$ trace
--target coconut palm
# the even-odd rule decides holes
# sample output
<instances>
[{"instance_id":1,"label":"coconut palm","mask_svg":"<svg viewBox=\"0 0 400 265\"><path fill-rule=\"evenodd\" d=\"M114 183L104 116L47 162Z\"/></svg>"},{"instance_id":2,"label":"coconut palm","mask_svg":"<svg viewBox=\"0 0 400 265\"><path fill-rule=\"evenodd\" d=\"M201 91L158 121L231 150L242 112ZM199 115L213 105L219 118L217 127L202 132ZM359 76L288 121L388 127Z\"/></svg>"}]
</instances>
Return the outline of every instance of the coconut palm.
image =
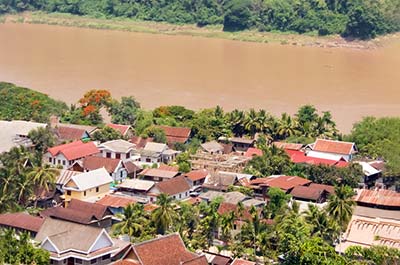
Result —
<instances>
[{"instance_id":1,"label":"coconut palm","mask_svg":"<svg viewBox=\"0 0 400 265\"><path fill-rule=\"evenodd\" d=\"M255 136L255 134L261 130L261 126L259 122L260 121L259 118L258 114L254 109L250 109L246 116L244 123L244 127L247 132L253 137Z\"/></svg>"},{"instance_id":2,"label":"coconut palm","mask_svg":"<svg viewBox=\"0 0 400 265\"><path fill-rule=\"evenodd\" d=\"M34 185L38 188L44 188L46 192L47 191L54 187L55 183L56 177L59 173L59 170L51 167L47 164L43 165L39 164L39 165L34 167L27 173L27 177L31 179Z\"/></svg>"},{"instance_id":3,"label":"coconut palm","mask_svg":"<svg viewBox=\"0 0 400 265\"><path fill-rule=\"evenodd\" d=\"M220 223L222 235L223 240L228 244L231 238L231 233L233 229L235 218L235 214L233 211L229 211L231 212L225 214L221 216L220 217L221 220Z\"/></svg>"},{"instance_id":4,"label":"coconut palm","mask_svg":"<svg viewBox=\"0 0 400 265\"><path fill-rule=\"evenodd\" d=\"M295 119L294 119L289 115L287 113L283 113L280 120L279 120L277 133L280 139L284 139L291 136L295 135L299 132L298 131L297 129L298 125Z\"/></svg>"},{"instance_id":5,"label":"coconut palm","mask_svg":"<svg viewBox=\"0 0 400 265\"><path fill-rule=\"evenodd\" d=\"M136 203L138 204L129 204L124 210L122 215L121 222L115 224L112 228L114 234L119 235L124 234L128 235L131 242L132 242L134 236L138 236L139 235L143 236L144 228L147 222L146 218L144 218L144 212L142 204Z\"/></svg>"},{"instance_id":6,"label":"coconut palm","mask_svg":"<svg viewBox=\"0 0 400 265\"><path fill-rule=\"evenodd\" d=\"M227 114L227 119L230 125L232 131L235 136L237 136L241 137L244 133L244 122L246 117L244 112L236 109Z\"/></svg>"},{"instance_id":7,"label":"coconut palm","mask_svg":"<svg viewBox=\"0 0 400 265\"><path fill-rule=\"evenodd\" d=\"M329 217L325 211L320 209L313 204L309 204L307 210L303 212L305 221L311 226L311 235L319 236L323 239L328 243L332 244L338 235L339 228L337 224L333 219Z\"/></svg>"},{"instance_id":8,"label":"coconut palm","mask_svg":"<svg viewBox=\"0 0 400 265\"><path fill-rule=\"evenodd\" d=\"M338 222L342 229L344 229L349 221L351 219L355 204L355 202L353 199L354 192L351 187L342 185L335 188L335 194L331 195L328 202L327 209L328 214L335 220Z\"/></svg>"},{"instance_id":9,"label":"coconut palm","mask_svg":"<svg viewBox=\"0 0 400 265\"><path fill-rule=\"evenodd\" d=\"M162 193L158 196L156 204L160 206L159 207L153 211L152 220L154 223L158 234L165 234L166 232L171 226L173 222L176 218L177 216L174 208L172 203L173 201L172 197L170 197L166 194Z\"/></svg>"}]
</instances>

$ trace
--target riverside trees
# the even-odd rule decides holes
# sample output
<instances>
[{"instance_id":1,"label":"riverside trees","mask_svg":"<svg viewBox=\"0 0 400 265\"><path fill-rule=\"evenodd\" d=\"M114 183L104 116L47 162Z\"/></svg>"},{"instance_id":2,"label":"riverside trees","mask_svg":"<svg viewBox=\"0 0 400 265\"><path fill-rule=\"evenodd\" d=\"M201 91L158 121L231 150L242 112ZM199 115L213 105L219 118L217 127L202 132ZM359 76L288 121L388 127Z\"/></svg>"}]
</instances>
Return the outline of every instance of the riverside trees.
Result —
<instances>
[{"instance_id":1,"label":"riverside trees","mask_svg":"<svg viewBox=\"0 0 400 265\"><path fill-rule=\"evenodd\" d=\"M230 31L234 30L255 29L262 31L287 31L300 33L315 32L321 35L334 34L342 34L346 36L364 39L373 38L378 35L393 32L400 30L400 3L396 0L384 0L380 1L370 0L301 0L297 1L287 0L230 0L226 1L210 0L189 1L185 0L154 1L90 0L65 1L55 0L31 1L22 0L0 2L0 14L10 12L20 12L28 10L41 10L47 12L55 12L70 13L78 15L88 15L96 17L123 17L154 21L162 21L179 24L186 23L196 24L199 26L223 24L225 30Z\"/></svg>"}]
</instances>

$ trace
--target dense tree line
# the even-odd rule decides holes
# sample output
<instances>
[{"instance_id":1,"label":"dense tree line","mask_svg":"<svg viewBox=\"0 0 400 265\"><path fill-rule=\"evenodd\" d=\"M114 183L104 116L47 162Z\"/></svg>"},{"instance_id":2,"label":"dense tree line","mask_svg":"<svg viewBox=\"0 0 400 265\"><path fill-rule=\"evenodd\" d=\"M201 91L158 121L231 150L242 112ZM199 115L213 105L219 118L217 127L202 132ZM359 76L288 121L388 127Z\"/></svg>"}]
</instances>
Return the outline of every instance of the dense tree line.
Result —
<instances>
[{"instance_id":1,"label":"dense tree line","mask_svg":"<svg viewBox=\"0 0 400 265\"><path fill-rule=\"evenodd\" d=\"M224 30L231 31L250 29L257 29L261 31L289 31L301 33L316 32L321 35L336 34L364 39L373 38L378 35L400 30L400 5L398 0L300 0L228 0L224 1L218 0L158 0L154 1L134 0L78 0L74 1L62 0L42 0L38 1L24 0L0 0L0 13L13 12L18 12L26 10L42 10L48 12L59 12L98 17L125 17L144 20L159 21L165 21L171 23L194 23L200 26L218 24L224 24Z\"/></svg>"},{"instance_id":2,"label":"dense tree line","mask_svg":"<svg viewBox=\"0 0 400 265\"><path fill-rule=\"evenodd\" d=\"M48 122L50 115L61 115L67 108L65 103L52 99L46 95L26 88L16 86L10 83L0 82L0 95L2 99L2 104L0 104L0 120L32 120L40 122Z\"/></svg>"}]
</instances>

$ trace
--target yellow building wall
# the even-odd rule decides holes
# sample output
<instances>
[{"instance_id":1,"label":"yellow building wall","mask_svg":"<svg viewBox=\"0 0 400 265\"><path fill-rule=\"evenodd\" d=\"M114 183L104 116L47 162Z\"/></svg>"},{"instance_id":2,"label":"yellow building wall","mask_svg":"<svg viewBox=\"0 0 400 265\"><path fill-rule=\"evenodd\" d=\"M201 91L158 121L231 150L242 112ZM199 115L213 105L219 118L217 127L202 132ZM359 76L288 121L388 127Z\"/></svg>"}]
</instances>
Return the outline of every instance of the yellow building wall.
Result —
<instances>
[{"instance_id":1,"label":"yellow building wall","mask_svg":"<svg viewBox=\"0 0 400 265\"><path fill-rule=\"evenodd\" d=\"M86 190L86 195L84 191L71 191L71 195L68 195L68 192L65 193L65 199L66 203L70 201L72 199L87 200L95 198L101 198L108 194L110 189L109 188L109 184L104 184L106 185L99 186L99 190L100 191L96 192L96 188L94 188Z\"/></svg>"}]
</instances>

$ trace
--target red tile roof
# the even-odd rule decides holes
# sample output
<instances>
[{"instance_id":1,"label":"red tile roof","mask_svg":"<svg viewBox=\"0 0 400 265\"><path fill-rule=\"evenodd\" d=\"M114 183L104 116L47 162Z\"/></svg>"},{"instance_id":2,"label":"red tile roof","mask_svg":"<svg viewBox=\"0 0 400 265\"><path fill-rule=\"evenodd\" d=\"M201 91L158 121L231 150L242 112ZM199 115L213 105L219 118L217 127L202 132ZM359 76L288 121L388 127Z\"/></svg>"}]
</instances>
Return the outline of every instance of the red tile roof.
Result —
<instances>
[{"instance_id":1,"label":"red tile roof","mask_svg":"<svg viewBox=\"0 0 400 265\"><path fill-rule=\"evenodd\" d=\"M395 192L395 191L380 189L376 190L372 190L362 189L363 190L359 190L357 196L356 194L355 200L357 203L374 205L381 206L396 207L400 207L400 193Z\"/></svg>"},{"instance_id":2,"label":"red tile roof","mask_svg":"<svg viewBox=\"0 0 400 265\"><path fill-rule=\"evenodd\" d=\"M300 150L303 146L303 144L292 143L280 142L273 142L274 145L279 148L291 150Z\"/></svg>"},{"instance_id":3,"label":"red tile roof","mask_svg":"<svg viewBox=\"0 0 400 265\"><path fill-rule=\"evenodd\" d=\"M348 142L337 141L321 139L317 139L313 146L313 150L315 151L331 153L348 155L352 153L353 151L354 143Z\"/></svg>"},{"instance_id":4,"label":"red tile roof","mask_svg":"<svg viewBox=\"0 0 400 265\"><path fill-rule=\"evenodd\" d=\"M24 213L6 213L4 214L0 214L0 226L8 227L12 227L12 228L24 230L37 233L42 225L44 221L44 219L39 217L32 216L28 214Z\"/></svg>"},{"instance_id":5,"label":"red tile roof","mask_svg":"<svg viewBox=\"0 0 400 265\"><path fill-rule=\"evenodd\" d=\"M132 260L124 259L122 260L120 260L112 264L115 265L141 265L141 264Z\"/></svg>"},{"instance_id":6,"label":"red tile roof","mask_svg":"<svg viewBox=\"0 0 400 265\"><path fill-rule=\"evenodd\" d=\"M324 191L324 189L321 190L321 189L315 187L303 186L295 186L290 193L294 198L304 199L316 201L318 200Z\"/></svg>"},{"instance_id":7,"label":"red tile roof","mask_svg":"<svg viewBox=\"0 0 400 265\"><path fill-rule=\"evenodd\" d=\"M127 196L107 195L106 196L99 200L97 203L108 207L119 208L124 208L131 204L138 202L133 198Z\"/></svg>"},{"instance_id":8,"label":"red tile roof","mask_svg":"<svg viewBox=\"0 0 400 265\"><path fill-rule=\"evenodd\" d=\"M208 171L204 169L200 169L198 170L193 170L185 174L185 178L186 177L192 181L196 181L198 180L205 179L209 173L208 172Z\"/></svg>"},{"instance_id":9,"label":"red tile roof","mask_svg":"<svg viewBox=\"0 0 400 265\"><path fill-rule=\"evenodd\" d=\"M167 141L169 143L176 143L174 142L184 143L188 140L191 132L191 128L181 127L161 126L157 126L162 129L163 129L166 135Z\"/></svg>"},{"instance_id":10,"label":"red tile roof","mask_svg":"<svg viewBox=\"0 0 400 265\"><path fill-rule=\"evenodd\" d=\"M97 147L94 142L89 142L85 143L81 141L77 141L70 143L56 146L48 149L48 151L52 156L56 156L60 153L64 155L68 160L73 160L81 158L99 153L99 149Z\"/></svg>"},{"instance_id":11,"label":"red tile roof","mask_svg":"<svg viewBox=\"0 0 400 265\"><path fill-rule=\"evenodd\" d=\"M184 176L179 176L168 180L157 183L155 187L161 192L169 195L173 195L188 191L190 190L190 186L186 180Z\"/></svg>"},{"instance_id":12,"label":"red tile roof","mask_svg":"<svg viewBox=\"0 0 400 265\"><path fill-rule=\"evenodd\" d=\"M145 204L144 209L145 211L150 212L151 212L158 208L159 206L155 204L149 203L150 204Z\"/></svg>"},{"instance_id":13,"label":"red tile roof","mask_svg":"<svg viewBox=\"0 0 400 265\"><path fill-rule=\"evenodd\" d=\"M106 125L106 126L118 131L124 136L125 136L127 132L128 132L131 127L129 125L125 125L115 124L110 123Z\"/></svg>"},{"instance_id":14,"label":"red tile roof","mask_svg":"<svg viewBox=\"0 0 400 265\"><path fill-rule=\"evenodd\" d=\"M159 165L158 169L163 170L177 172L179 171L179 166L171 166L164 164L160 164L160 167Z\"/></svg>"},{"instance_id":15,"label":"red tile roof","mask_svg":"<svg viewBox=\"0 0 400 265\"><path fill-rule=\"evenodd\" d=\"M145 176L162 178L171 179L180 173L177 172L168 170L157 169L153 168L149 168L142 171L140 174Z\"/></svg>"},{"instance_id":16,"label":"red tile roof","mask_svg":"<svg viewBox=\"0 0 400 265\"><path fill-rule=\"evenodd\" d=\"M133 245L133 249L136 255L141 262L141 265L179 265L184 262L189 261L199 256L188 251L185 246L182 240L178 234L173 234L165 236Z\"/></svg>"},{"instance_id":17,"label":"red tile roof","mask_svg":"<svg viewBox=\"0 0 400 265\"><path fill-rule=\"evenodd\" d=\"M244 156L249 157L258 156L262 156L263 154L262 150L261 150L257 148L250 147L245 153Z\"/></svg>"},{"instance_id":18,"label":"red tile roof","mask_svg":"<svg viewBox=\"0 0 400 265\"><path fill-rule=\"evenodd\" d=\"M231 265L255 265L256 263L254 262L241 259L235 259Z\"/></svg>"},{"instance_id":19,"label":"red tile roof","mask_svg":"<svg viewBox=\"0 0 400 265\"><path fill-rule=\"evenodd\" d=\"M109 173L114 173L119 164L121 160L119 159L106 158L102 157L94 156L88 156L83 159L83 168L90 171L104 167L107 171Z\"/></svg>"},{"instance_id":20,"label":"red tile roof","mask_svg":"<svg viewBox=\"0 0 400 265\"><path fill-rule=\"evenodd\" d=\"M285 150L288 155L293 163L305 163L313 165L320 165L320 164L332 166L341 167L347 167L349 163L343 160L337 160L339 161L326 159L312 157L306 156L305 152L294 150Z\"/></svg>"},{"instance_id":21,"label":"red tile roof","mask_svg":"<svg viewBox=\"0 0 400 265\"><path fill-rule=\"evenodd\" d=\"M230 263L231 259L230 257L224 256L218 254L212 259L211 264L216 265L228 265Z\"/></svg>"},{"instance_id":22,"label":"red tile roof","mask_svg":"<svg viewBox=\"0 0 400 265\"><path fill-rule=\"evenodd\" d=\"M304 185L311 183L311 181L297 176L280 176L276 177L269 177L261 184L262 186L275 187L279 188L283 190L288 190L297 186L301 186Z\"/></svg>"}]
</instances>

